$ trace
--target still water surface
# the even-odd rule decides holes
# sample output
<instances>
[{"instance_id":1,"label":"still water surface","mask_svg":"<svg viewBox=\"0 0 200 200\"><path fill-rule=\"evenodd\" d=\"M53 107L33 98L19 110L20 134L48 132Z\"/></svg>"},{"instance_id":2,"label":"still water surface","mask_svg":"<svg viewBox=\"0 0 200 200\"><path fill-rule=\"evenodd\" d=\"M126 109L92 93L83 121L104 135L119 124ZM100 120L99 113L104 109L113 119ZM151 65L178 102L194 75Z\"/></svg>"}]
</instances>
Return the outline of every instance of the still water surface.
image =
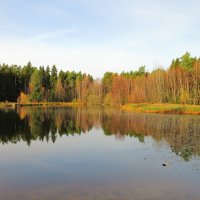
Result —
<instances>
[{"instance_id":1,"label":"still water surface","mask_svg":"<svg viewBox=\"0 0 200 200\"><path fill-rule=\"evenodd\" d=\"M103 200L131 200L135 199L152 200L160 199L165 200L174 199L189 200L200 200L200 116L179 115L142 114L126 113L116 109L95 107L91 108L37 108L21 108L17 110L0 110L0 200L6 200L23 199L27 200L35 199L39 200L52 199L86 200L90 199ZM162 166L163 163L167 163L167 167Z\"/></svg>"}]
</instances>

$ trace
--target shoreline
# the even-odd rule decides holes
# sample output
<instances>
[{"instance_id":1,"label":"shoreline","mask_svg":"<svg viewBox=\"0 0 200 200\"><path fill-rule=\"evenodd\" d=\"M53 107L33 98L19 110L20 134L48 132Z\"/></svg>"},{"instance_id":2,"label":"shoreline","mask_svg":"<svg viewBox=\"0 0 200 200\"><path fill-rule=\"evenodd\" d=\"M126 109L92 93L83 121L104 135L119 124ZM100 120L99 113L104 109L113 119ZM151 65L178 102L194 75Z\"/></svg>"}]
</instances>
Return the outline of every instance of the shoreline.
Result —
<instances>
[{"instance_id":1,"label":"shoreline","mask_svg":"<svg viewBox=\"0 0 200 200\"><path fill-rule=\"evenodd\" d=\"M83 104L84 103L70 102L46 102L30 103L32 102L28 103L23 103L25 104L19 103L7 102L5 103L1 102L0 104L0 108L13 108L22 107L26 107L30 106L30 107L34 106L43 107L52 107L50 106L54 107L53 106L57 107L58 105L58 107L61 106L82 106Z\"/></svg>"},{"instance_id":2,"label":"shoreline","mask_svg":"<svg viewBox=\"0 0 200 200\"><path fill-rule=\"evenodd\" d=\"M129 104L122 105L121 104L120 109L127 112L144 113L173 114L183 114L200 115L200 105L178 104L152 103L127 103ZM49 102L27 103L23 104L11 102L0 102L0 108L12 108L14 109L18 107L26 107L30 106L30 107L34 106L41 107L57 107L78 106L82 106L86 104L79 102Z\"/></svg>"},{"instance_id":3,"label":"shoreline","mask_svg":"<svg viewBox=\"0 0 200 200\"><path fill-rule=\"evenodd\" d=\"M186 105L180 104L168 104L160 103L162 104L154 103L153 104L147 103L140 103L136 104L126 104L121 106L121 109L128 112L144 113L148 113L171 114L187 114L196 115L200 115L200 105L194 105L184 104Z\"/></svg>"}]
</instances>

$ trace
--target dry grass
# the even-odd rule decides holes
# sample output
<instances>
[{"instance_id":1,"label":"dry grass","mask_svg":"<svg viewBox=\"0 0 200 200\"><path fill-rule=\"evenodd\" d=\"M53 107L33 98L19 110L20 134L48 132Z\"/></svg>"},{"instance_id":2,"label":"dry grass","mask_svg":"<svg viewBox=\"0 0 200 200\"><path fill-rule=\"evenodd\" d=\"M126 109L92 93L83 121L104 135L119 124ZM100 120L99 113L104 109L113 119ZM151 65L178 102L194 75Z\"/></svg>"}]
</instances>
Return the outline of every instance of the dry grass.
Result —
<instances>
[{"instance_id":1,"label":"dry grass","mask_svg":"<svg viewBox=\"0 0 200 200\"><path fill-rule=\"evenodd\" d=\"M128 111L132 112L147 113L160 113L177 114L189 114L200 115L200 105L194 105L170 104L153 104L141 103L139 104L127 104L122 106L122 109Z\"/></svg>"},{"instance_id":2,"label":"dry grass","mask_svg":"<svg viewBox=\"0 0 200 200\"><path fill-rule=\"evenodd\" d=\"M7 107L14 108L18 106L22 106L20 107L27 106L31 106L46 107L52 106L52 107L56 106L54 107L59 106L74 106L83 105L82 103L76 102L36 102L22 103L24 104L5 102L0 102L0 108L9 108Z\"/></svg>"},{"instance_id":3,"label":"dry grass","mask_svg":"<svg viewBox=\"0 0 200 200\"><path fill-rule=\"evenodd\" d=\"M15 103L9 102L0 102L0 108L15 108Z\"/></svg>"}]
</instances>

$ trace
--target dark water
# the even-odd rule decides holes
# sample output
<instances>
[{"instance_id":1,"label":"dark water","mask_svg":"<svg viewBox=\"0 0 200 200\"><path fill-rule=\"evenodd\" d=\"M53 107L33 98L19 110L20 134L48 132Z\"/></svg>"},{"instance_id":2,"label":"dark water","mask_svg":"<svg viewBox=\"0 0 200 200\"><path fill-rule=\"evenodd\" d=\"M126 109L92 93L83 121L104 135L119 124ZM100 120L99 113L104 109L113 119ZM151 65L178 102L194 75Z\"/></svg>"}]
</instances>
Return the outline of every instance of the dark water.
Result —
<instances>
[{"instance_id":1,"label":"dark water","mask_svg":"<svg viewBox=\"0 0 200 200\"><path fill-rule=\"evenodd\" d=\"M24 200L35 199L39 200L52 199L87 200L85 199L108 200L130 200L134 199L159 200L179 199L183 200L200 199L200 116L178 115L138 114L124 113L116 109L100 108L22 108L16 111L12 110L0 110L0 199L3 200L7 199L11 200L16 199ZM164 163L168 163L166 167L161 166Z\"/></svg>"}]
</instances>

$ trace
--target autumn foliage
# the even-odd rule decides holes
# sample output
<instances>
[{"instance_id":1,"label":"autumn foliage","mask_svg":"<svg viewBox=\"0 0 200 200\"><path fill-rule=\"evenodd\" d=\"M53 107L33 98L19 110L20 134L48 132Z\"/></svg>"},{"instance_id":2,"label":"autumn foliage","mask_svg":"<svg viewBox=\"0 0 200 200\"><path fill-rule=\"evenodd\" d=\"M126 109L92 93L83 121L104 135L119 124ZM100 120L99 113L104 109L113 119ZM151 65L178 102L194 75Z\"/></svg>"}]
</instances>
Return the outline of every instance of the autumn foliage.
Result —
<instances>
[{"instance_id":1,"label":"autumn foliage","mask_svg":"<svg viewBox=\"0 0 200 200\"><path fill-rule=\"evenodd\" d=\"M21 91L19 98L18 96L17 102L21 104L25 104L28 103L28 96L22 92Z\"/></svg>"},{"instance_id":2,"label":"autumn foliage","mask_svg":"<svg viewBox=\"0 0 200 200\"><path fill-rule=\"evenodd\" d=\"M173 60L170 67L166 70L162 68L158 68L150 73L145 70L145 66L140 67L137 71L123 72L121 74L110 72L106 72L101 80L99 79L95 80L91 75L80 72L58 71L55 65L50 69L50 67L45 68L43 67L36 68L29 62L26 66L22 67L14 65L10 66L4 64L0 65L0 101L8 101L13 102L18 100L18 102L24 103L28 101L33 102L81 102L87 104L97 104L120 105L128 103L165 103L188 104L200 105L200 59L195 57L194 58L187 52L181 57Z\"/></svg>"}]
</instances>

